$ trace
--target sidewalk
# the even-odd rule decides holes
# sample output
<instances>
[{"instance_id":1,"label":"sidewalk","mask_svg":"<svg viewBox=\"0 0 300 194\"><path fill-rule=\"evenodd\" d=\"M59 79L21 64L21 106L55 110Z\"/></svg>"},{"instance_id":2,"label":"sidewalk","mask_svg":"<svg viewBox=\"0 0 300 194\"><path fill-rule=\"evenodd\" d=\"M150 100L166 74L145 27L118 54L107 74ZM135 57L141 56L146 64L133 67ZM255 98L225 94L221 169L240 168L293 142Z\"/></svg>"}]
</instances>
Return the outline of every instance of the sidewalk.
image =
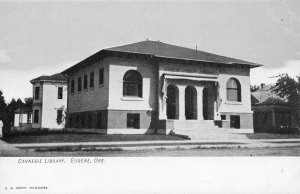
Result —
<instances>
[{"instance_id":1,"label":"sidewalk","mask_svg":"<svg viewBox=\"0 0 300 194\"><path fill-rule=\"evenodd\" d=\"M248 148L271 147L281 147L296 146L300 146L300 139L261 139L257 140L249 139L234 139L230 140L210 139L199 139L197 140L187 140L165 141L145 141L113 142L79 142L69 143L51 143L15 144L11 144L5 145L8 143L3 142L5 146L10 147L28 150L34 150L38 148L47 148L70 147L82 147L83 150L96 149L102 150L109 149L135 150L163 149L170 149L179 148L183 149L204 148Z\"/></svg>"}]
</instances>

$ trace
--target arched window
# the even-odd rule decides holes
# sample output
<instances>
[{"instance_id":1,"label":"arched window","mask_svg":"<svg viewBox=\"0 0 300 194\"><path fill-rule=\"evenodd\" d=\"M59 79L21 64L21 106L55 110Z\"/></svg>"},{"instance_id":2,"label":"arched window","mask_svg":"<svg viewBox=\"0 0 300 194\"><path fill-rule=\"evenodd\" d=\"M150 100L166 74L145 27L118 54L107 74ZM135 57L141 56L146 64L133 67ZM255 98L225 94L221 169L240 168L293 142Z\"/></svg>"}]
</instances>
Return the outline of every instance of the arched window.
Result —
<instances>
[{"instance_id":1,"label":"arched window","mask_svg":"<svg viewBox=\"0 0 300 194\"><path fill-rule=\"evenodd\" d=\"M131 96L142 97L142 85L143 85L142 81L142 77L139 72L138 72L134 70L130 70L126 72L123 78L123 95L126 96Z\"/></svg>"},{"instance_id":2,"label":"arched window","mask_svg":"<svg viewBox=\"0 0 300 194\"><path fill-rule=\"evenodd\" d=\"M234 78L230 78L227 83L227 100L230 101L236 101L241 102L241 88L240 84L238 80Z\"/></svg>"}]
</instances>

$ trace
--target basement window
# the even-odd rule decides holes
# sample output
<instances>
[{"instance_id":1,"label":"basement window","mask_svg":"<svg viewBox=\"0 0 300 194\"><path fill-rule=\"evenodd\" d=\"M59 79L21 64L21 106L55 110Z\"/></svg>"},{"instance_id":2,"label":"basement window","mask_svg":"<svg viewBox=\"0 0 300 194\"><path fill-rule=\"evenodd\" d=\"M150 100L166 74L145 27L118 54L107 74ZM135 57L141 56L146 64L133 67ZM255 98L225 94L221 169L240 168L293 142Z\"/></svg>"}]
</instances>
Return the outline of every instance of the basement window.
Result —
<instances>
[{"instance_id":1,"label":"basement window","mask_svg":"<svg viewBox=\"0 0 300 194\"><path fill-rule=\"evenodd\" d=\"M140 128L140 114L138 114L128 113L127 116L127 128L131 128L138 129Z\"/></svg>"}]
</instances>

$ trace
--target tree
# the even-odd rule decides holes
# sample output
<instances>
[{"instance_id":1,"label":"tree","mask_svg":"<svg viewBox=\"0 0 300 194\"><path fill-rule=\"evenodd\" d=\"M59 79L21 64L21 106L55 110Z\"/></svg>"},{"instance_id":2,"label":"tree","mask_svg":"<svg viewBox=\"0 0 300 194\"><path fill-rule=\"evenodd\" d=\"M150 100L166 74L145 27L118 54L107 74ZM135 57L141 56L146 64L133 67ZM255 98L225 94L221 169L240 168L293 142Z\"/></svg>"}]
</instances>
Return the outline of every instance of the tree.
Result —
<instances>
[{"instance_id":1,"label":"tree","mask_svg":"<svg viewBox=\"0 0 300 194\"><path fill-rule=\"evenodd\" d=\"M256 85L251 85L250 87L250 91L253 92L254 92L260 89L260 87Z\"/></svg>"},{"instance_id":2,"label":"tree","mask_svg":"<svg viewBox=\"0 0 300 194\"><path fill-rule=\"evenodd\" d=\"M291 111L293 116L293 120L298 124L299 124L300 117L299 113L300 97L300 83L295 80L292 78L287 74L281 74L277 76L279 77L274 87L272 87L272 90L277 93L280 97L287 99L287 103L291 106Z\"/></svg>"},{"instance_id":3,"label":"tree","mask_svg":"<svg viewBox=\"0 0 300 194\"><path fill-rule=\"evenodd\" d=\"M4 118L6 113L7 105L4 98L3 93L0 89L0 120L4 121L5 120Z\"/></svg>"},{"instance_id":4,"label":"tree","mask_svg":"<svg viewBox=\"0 0 300 194\"><path fill-rule=\"evenodd\" d=\"M31 108L33 103L33 100L30 96L29 98L25 98L25 101L24 108Z\"/></svg>"},{"instance_id":5,"label":"tree","mask_svg":"<svg viewBox=\"0 0 300 194\"><path fill-rule=\"evenodd\" d=\"M0 89L0 120L2 120L4 126L3 127L3 132L4 136L6 132L7 130L8 129L9 129L8 125L9 125L7 113L8 112L7 105L4 98L3 93Z\"/></svg>"}]
</instances>

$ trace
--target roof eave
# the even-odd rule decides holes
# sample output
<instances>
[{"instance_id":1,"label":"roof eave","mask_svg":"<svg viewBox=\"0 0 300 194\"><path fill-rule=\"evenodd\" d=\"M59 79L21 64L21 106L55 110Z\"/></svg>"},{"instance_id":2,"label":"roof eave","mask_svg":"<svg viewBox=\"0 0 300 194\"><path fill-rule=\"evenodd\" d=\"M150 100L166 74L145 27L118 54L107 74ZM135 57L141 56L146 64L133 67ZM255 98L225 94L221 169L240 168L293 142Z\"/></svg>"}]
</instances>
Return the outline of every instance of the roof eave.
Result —
<instances>
[{"instance_id":1,"label":"roof eave","mask_svg":"<svg viewBox=\"0 0 300 194\"><path fill-rule=\"evenodd\" d=\"M153 57L165 59L181 60L188 61L200 62L211 63L219 64L232 65L244 65L249 67L250 68L254 68L263 66L264 65L249 62L248 64L245 60L245 63L231 63L212 61L201 60L182 58L178 58L162 56L149 53L132 52L124 51L120 51L107 49L103 49L81 61L73 66L61 72L61 74L67 75L69 74L76 69L81 67L84 63L97 57L101 57L103 54L108 53L106 54L116 53L131 54L135 54L143 56ZM87 66L91 64L86 64Z\"/></svg>"}]
</instances>

